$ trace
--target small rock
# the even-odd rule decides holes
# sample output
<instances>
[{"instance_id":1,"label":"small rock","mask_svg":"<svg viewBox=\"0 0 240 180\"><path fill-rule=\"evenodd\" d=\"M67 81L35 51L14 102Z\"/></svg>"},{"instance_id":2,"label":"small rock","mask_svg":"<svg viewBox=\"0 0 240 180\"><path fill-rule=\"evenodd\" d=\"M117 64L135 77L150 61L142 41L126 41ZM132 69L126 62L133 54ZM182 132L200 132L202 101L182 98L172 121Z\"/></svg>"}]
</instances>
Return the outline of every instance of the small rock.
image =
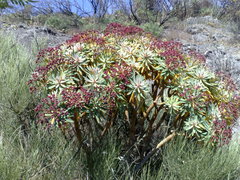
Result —
<instances>
[{"instance_id":1,"label":"small rock","mask_svg":"<svg viewBox=\"0 0 240 180\"><path fill-rule=\"evenodd\" d=\"M22 24L18 25L19 29L20 28L26 29L26 26Z\"/></svg>"},{"instance_id":2,"label":"small rock","mask_svg":"<svg viewBox=\"0 0 240 180\"><path fill-rule=\"evenodd\" d=\"M216 33L212 35L212 39L215 41L225 41L230 40L231 37L227 36L222 33Z\"/></svg>"},{"instance_id":3,"label":"small rock","mask_svg":"<svg viewBox=\"0 0 240 180\"><path fill-rule=\"evenodd\" d=\"M48 28L44 28L43 31L48 34L50 34L56 36L57 33L52 30L53 29Z\"/></svg>"},{"instance_id":4,"label":"small rock","mask_svg":"<svg viewBox=\"0 0 240 180\"><path fill-rule=\"evenodd\" d=\"M199 26L191 26L187 28L186 31L187 32L190 34L194 35L200 33L204 31L204 28L203 28Z\"/></svg>"},{"instance_id":5,"label":"small rock","mask_svg":"<svg viewBox=\"0 0 240 180\"><path fill-rule=\"evenodd\" d=\"M194 41L199 42L203 42L210 41L210 38L208 34L202 33L201 34L197 34L193 36Z\"/></svg>"}]
</instances>

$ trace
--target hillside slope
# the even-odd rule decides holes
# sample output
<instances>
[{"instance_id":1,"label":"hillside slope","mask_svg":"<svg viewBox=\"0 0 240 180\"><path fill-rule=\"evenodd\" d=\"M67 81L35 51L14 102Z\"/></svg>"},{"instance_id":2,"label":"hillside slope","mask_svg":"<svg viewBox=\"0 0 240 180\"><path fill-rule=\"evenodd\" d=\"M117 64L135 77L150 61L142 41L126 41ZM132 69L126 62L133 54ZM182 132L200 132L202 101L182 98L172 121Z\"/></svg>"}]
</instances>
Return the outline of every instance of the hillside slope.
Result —
<instances>
[{"instance_id":1,"label":"hillside slope","mask_svg":"<svg viewBox=\"0 0 240 180\"><path fill-rule=\"evenodd\" d=\"M177 40L183 43L185 51L194 50L199 52L205 56L207 61L208 66L212 69L217 72L222 71L226 73L232 77L236 83L240 86L240 32L236 33L237 32L233 33L230 25L225 25L218 20L210 16L203 17L189 18L188 19L166 29L163 35L164 38L168 40Z\"/></svg>"},{"instance_id":2,"label":"hillside slope","mask_svg":"<svg viewBox=\"0 0 240 180\"><path fill-rule=\"evenodd\" d=\"M0 20L0 32L2 32L6 35L11 35L15 37L22 44L31 49L31 44L36 42L38 46L39 43L43 43L45 47L48 46L55 46L62 43L63 42L70 38L71 36L53 30L47 27L33 26L29 26L25 24L10 24L6 22Z\"/></svg>"}]
</instances>

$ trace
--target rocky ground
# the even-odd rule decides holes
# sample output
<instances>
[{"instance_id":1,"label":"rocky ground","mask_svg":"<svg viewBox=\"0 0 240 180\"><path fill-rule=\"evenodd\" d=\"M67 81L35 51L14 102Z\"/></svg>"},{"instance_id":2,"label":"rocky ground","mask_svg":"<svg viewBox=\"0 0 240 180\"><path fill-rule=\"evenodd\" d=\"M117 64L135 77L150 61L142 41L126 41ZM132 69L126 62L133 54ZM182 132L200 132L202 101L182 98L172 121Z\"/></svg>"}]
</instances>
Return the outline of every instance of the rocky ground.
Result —
<instances>
[{"instance_id":1,"label":"rocky ground","mask_svg":"<svg viewBox=\"0 0 240 180\"><path fill-rule=\"evenodd\" d=\"M14 36L19 42L31 50L32 43L34 43L40 46L40 44L44 44L45 47L49 47L58 45L70 38L72 36L65 34L61 33L53 30L47 27L31 26L29 26L25 24L20 24L16 25L16 24L13 25L6 22L0 20L0 32L4 33L5 34Z\"/></svg>"},{"instance_id":2,"label":"rocky ground","mask_svg":"<svg viewBox=\"0 0 240 180\"><path fill-rule=\"evenodd\" d=\"M240 88L240 33L233 33L229 25L225 25L218 20L210 16L206 16L204 17L190 18L170 28L166 29L163 36L164 38L173 40L174 39L182 42L185 50L195 50L201 53L206 57L207 63L210 68L215 71L223 71L232 76L232 77Z\"/></svg>"}]
</instances>

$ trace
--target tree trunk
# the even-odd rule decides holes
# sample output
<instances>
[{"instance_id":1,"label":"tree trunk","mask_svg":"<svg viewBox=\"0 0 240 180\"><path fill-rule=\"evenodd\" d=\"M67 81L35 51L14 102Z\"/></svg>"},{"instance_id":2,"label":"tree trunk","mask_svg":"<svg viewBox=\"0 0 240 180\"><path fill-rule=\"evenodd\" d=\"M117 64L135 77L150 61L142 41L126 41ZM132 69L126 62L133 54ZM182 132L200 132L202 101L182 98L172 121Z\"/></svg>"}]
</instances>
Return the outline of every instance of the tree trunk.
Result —
<instances>
[{"instance_id":1,"label":"tree trunk","mask_svg":"<svg viewBox=\"0 0 240 180\"><path fill-rule=\"evenodd\" d=\"M146 6L147 10L151 11L155 10L154 9L155 0L146 0Z\"/></svg>"}]
</instances>

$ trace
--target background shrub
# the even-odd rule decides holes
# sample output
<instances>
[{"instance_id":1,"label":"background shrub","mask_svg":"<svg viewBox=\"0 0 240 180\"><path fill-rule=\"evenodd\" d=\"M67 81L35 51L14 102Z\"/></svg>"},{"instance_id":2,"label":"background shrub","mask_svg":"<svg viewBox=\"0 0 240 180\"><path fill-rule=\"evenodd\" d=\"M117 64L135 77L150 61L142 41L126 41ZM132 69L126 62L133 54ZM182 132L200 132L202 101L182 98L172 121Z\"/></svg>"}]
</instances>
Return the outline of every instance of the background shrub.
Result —
<instances>
[{"instance_id":1,"label":"background shrub","mask_svg":"<svg viewBox=\"0 0 240 180\"><path fill-rule=\"evenodd\" d=\"M50 27L54 28L58 30L66 30L70 28L81 28L82 24L79 17L72 16L68 16L63 14L53 14L55 15L48 16L48 17L45 22L45 26L46 25Z\"/></svg>"},{"instance_id":2,"label":"background shrub","mask_svg":"<svg viewBox=\"0 0 240 180\"><path fill-rule=\"evenodd\" d=\"M163 27L158 25L159 24L155 23L149 22L151 23L147 23L143 24L140 26L144 31L152 33L154 36L159 37L160 37L163 32Z\"/></svg>"}]
</instances>

